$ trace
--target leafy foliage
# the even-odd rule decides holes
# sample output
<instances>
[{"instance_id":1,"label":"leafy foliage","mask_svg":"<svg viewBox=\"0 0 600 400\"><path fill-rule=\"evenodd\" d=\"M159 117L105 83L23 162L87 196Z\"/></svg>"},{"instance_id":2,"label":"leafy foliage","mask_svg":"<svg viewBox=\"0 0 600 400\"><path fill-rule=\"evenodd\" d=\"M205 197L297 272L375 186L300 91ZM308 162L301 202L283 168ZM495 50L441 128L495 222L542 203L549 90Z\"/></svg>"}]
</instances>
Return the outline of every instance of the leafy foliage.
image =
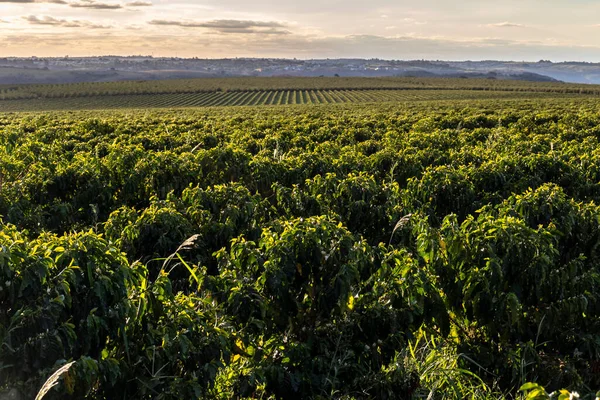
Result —
<instances>
[{"instance_id":1,"label":"leafy foliage","mask_svg":"<svg viewBox=\"0 0 600 400\"><path fill-rule=\"evenodd\" d=\"M590 388L600 387L600 252L600 183L597 102L556 100L542 104L533 101L443 104L344 106L268 110L259 108L194 111L15 114L0 114L0 390L32 398L49 376L61 370L44 398L384 398L492 398L526 396L547 396L564 388L592 395ZM319 93L311 90L306 99L317 101Z\"/></svg>"}]
</instances>

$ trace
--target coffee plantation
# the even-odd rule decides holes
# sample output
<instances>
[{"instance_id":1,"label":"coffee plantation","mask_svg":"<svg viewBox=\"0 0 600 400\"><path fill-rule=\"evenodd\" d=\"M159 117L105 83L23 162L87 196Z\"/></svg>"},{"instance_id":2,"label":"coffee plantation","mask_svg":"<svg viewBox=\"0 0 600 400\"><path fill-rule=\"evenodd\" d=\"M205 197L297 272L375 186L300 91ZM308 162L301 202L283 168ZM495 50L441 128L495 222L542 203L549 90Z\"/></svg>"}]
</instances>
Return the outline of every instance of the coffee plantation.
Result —
<instances>
[{"instance_id":1,"label":"coffee plantation","mask_svg":"<svg viewBox=\"0 0 600 400\"><path fill-rule=\"evenodd\" d=\"M453 398L489 399L546 396L553 390L567 389L592 398L600 385L600 103L593 95L568 99L558 96L545 99L486 100L305 106L56 112L0 114L0 389L6 395L34 398L48 377L61 366L73 362L43 398L104 399L296 398L381 399Z\"/></svg>"}]
</instances>

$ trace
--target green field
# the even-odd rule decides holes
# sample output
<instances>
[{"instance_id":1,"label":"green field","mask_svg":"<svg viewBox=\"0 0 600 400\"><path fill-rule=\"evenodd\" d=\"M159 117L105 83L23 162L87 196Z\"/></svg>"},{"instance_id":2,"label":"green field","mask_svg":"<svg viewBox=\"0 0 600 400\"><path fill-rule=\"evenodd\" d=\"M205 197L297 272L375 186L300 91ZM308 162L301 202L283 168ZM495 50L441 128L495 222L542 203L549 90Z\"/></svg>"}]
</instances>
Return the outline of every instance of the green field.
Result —
<instances>
[{"instance_id":1,"label":"green field","mask_svg":"<svg viewBox=\"0 0 600 400\"><path fill-rule=\"evenodd\" d=\"M575 94L559 84L508 83L495 89L458 86L461 81L414 80L430 84L430 89L375 87L357 79L347 89L313 85L311 89L275 80L246 82L244 87L181 93L122 94L2 100L0 104L21 104L24 110L42 110L54 101L62 111L0 112L0 395L33 398L50 374L65 364L68 368L44 399L306 399L486 399L519 398L521 385L535 381L550 391L569 388L593 399L600 384L600 102L591 86Z\"/></svg>"},{"instance_id":2,"label":"green field","mask_svg":"<svg viewBox=\"0 0 600 400\"><path fill-rule=\"evenodd\" d=\"M592 98L597 96L584 94L515 92L503 91L446 90L289 90L283 91L220 92L164 94L142 95L118 95L96 96L79 98L14 100L0 102L0 109L6 111L97 110L129 108L133 109L148 108L180 108L222 106L288 105L391 102L396 103L423 101L466 100L521 99Z\"/></svg>"},{"instance_id":3,"label":"green field","mask_svg":"<svg viewBox=\"0 0 600 400\"><path fill-rule=\"evenodd\" d=\"M205 79L103 83L91 83L56 85L0 85L0 111L83 110L133 108L163 108L188 107L313 104L429 101L452 100L572 98L600 96L600 88L592 85L579 85L559 83L542 83L519 81L501 81L474 79L359 78L230 78L226 79Z\"/></svg>"}]
</instances>

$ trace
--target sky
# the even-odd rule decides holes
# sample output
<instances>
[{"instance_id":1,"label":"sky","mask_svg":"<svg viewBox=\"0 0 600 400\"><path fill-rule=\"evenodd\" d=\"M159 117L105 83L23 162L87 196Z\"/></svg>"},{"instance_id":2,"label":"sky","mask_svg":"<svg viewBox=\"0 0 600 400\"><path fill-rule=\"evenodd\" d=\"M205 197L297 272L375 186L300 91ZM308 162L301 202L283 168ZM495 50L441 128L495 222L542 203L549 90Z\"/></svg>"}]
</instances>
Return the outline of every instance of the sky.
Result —
<instances>
[{"instance_id":1,"label":"sky","mask_svg":"<svg viewBox=\"0 0 600 400\"><path fill-rule=\"evenodd\" d=\"M239 57L314 58L359 58L457 60L524 60L581 61L600 62L600 0L456 0L451 2L440 0L251 0L0 0L0 57L15 56L32 56L47 57L109 55L147 55L172 57L227 58Z\"/></svg>"}]
</instances>

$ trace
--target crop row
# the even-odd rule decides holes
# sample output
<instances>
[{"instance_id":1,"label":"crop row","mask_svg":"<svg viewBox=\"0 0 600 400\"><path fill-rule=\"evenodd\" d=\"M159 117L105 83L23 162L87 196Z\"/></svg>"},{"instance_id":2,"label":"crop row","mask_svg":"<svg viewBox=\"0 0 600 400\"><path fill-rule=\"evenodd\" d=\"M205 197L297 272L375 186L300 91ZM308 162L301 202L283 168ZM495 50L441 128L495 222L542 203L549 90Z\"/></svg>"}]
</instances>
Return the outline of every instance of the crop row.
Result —
<instances>
[{"instance_id":1,"label":"crop row","mask_svg":"<svg viewBox=\"0 0 600 400\"><path fill-rule=\"evenodd\" d=\"M23 99L88 97L115 95L163 94L244 91L333 90L455 90L541 92L591 94L596 95L600 94L600 87L595 85L568 84L560 82L538 82L473 79L438 78L281 78L221 78L186 79L155 81L130 81L64 84L0 85L0 99Z\"/></svg>"},{"instance_id":2,"label":"crop row","mask_svg":"<svg viewBox=\"0 0 600 400\"><path fill-rule=\"evenodd\" d=\"M218 91L194 93L122 95L106 95L76 98L13 100L0 101L0 110L9 111L32 110L60 110L134 108L167 108L190 107L279 105L353 103L392 102L406 102L440 100L514 99L525 98L590 97L589 95L571 94L562 94L550 92L487 91L465 90L373 90L321 90L241 91Z\"/></svg>"}]
</instances>

